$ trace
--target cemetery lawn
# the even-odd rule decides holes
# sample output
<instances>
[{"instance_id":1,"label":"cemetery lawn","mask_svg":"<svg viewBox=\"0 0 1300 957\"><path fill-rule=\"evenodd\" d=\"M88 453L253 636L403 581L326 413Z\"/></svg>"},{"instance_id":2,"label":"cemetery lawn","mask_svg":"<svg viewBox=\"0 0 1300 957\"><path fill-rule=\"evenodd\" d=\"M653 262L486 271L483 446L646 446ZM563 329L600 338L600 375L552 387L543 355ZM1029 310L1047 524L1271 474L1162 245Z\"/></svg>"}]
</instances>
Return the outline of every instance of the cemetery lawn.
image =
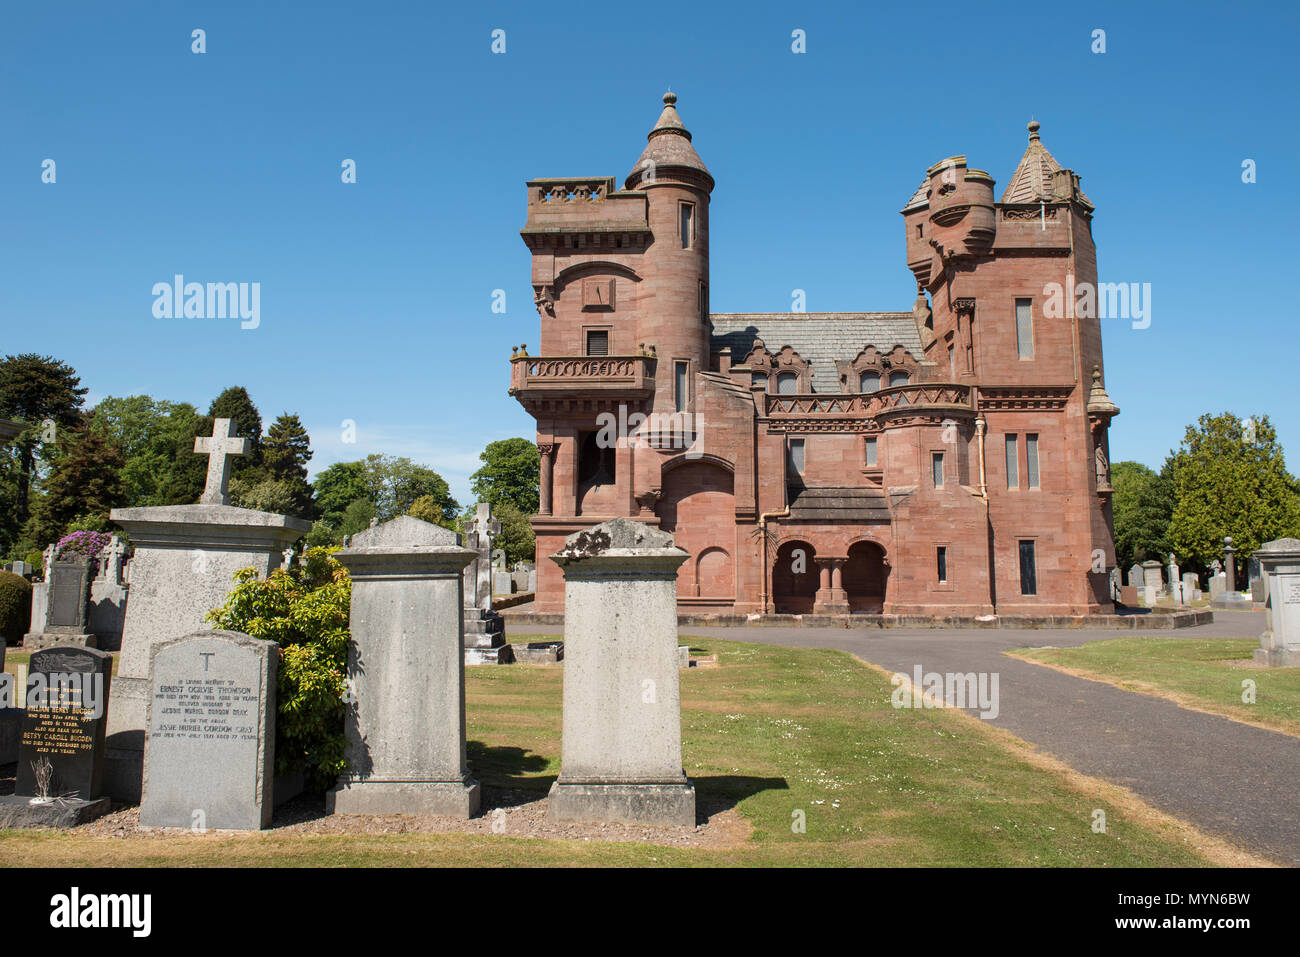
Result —
<instances>
[{"instance_id":1,"label":"cemetery lawn","mask_svg":"<svg viewBox=\"0 0 1300 957\"><path fill-rule=\"evenodd\" d=\"M1085 678L1105 682L1126 690L1161 697L1188 708L1213 713L1245 723L1300 736L1300 668L1261 669L1252 666L1252 652L1260 646L1257 639L1176 639L1127 637L1087 643L1073 648L1020 649L1007 654ZM1256 700L1252 705L1242 701L1244 679L1254 680Z\"/></svg>"},{"instance_id":2,"label":"cemetery lawn","mask_svg":"<svg viewBox=\"0 0 1300 957\"><path fill-rule=\"evenodd\" d=\"M1267 863L1151 808L1123 789L1076 773L1003 731L953 709L894 709L889 674L840 651L788 648L685 636L695 655L718 654L719 666L682 671L684 765L697 790L697 806L714 816L707 828L672 839L539 838L494 834L482 823L477 832L305 833L286 826L251 835L161 833L127 838L75 832L0 831L0 864L204 866L672 866L1193 866ZM515 665L466 669L470 771L495 795L509 788L516 804L544 797L559 770L563 666ZM1095 809L1106 811L1106 833L1092 833Z\"/></svg>"}]
</instances>

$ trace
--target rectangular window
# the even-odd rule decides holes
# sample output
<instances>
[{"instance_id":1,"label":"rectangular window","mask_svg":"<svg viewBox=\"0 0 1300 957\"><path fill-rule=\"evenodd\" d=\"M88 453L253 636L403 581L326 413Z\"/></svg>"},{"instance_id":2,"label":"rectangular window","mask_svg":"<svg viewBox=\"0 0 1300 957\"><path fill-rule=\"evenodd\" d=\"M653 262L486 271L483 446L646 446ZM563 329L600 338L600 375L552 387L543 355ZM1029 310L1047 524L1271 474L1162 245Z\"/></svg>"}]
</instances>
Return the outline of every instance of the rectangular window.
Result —
<instances>
[{"instance_id":1,"label":"rectangular window","mask_svg":"<svg viewBox=\"0 0 1300 957\"><path fill-rule=\"evenodd\" d=\"M1031 307L1032 299L1015 299L1016 321L1016 330L1019 359L1032 359L1034 354L1033 339L1033 328Z\"/></svg>"},{"instance_id":2,"label":"rectangular window","mask_svg":"<svg viewBox=\"0 0 1300 957\"><path fill-rule=\"evenodd\" d=\"M1036 595L1036 575L1035 544L1033 540L1019 541L1020 585L1022 595Z\"/></svg>"},{"instance_id":3,"label":"rectangular window","mask_svg":"<svg viewBox=\"0 0 1300 957\"><path fill-rule=\"evenodd\" d=\"M608 331L602 330L593 330L587 332L586 337L587 342L586 347L586 354L589 356L605 356L609 354L608 341Z\"/></svg>"},{"instance_id":4,"label":"rectangular window","mask_svg":"<svg viewBox=\"0 0 1300 957\"><path fill-rule=\"evenodd\" d=\"M797 439L789 439L789 466L792 472L796 475L801 476L804 469L805 459L805 440L801 438Z\"/></svg>"},{"instance_id":5,"label":"rectangular window","mask_svg":"<svg viewBox=\"0 0 1300 957\"><path fill-rule=\"evenodd\" d=\"M955 360L955 353L954 346L949 345L947 351L950 370L950 377L955 382L957 374Z\"/></svg>"},{"instance_id":6,"label":"rectangular window","mask_svg":"<svg viewBox=\"0 0 1300 957\"><path fill-rule=\"evenodd\" d=\"M947 575L946 546L939 546L937 549L937 568L938 582L943 583L947 583Z\"/></svg>"},{"instance_id":7,"label":"rectangular window","mask_svg":"<svg viewBox=\"0 0 1300 957\"><path fill-rule=\"evenodd\" d=\"M1005 454L1007 483L1008 489L1019 489L1018 464L1018 434L1007 434L1005 438L1006 442L1006 450Z\"/></svg>"},{"instance_id":8,"label":"rectangular window","mask_svg":"<svg viewBox=\"0 0 1300 957\"><path fill-rule=\"evenodd\" d=\"M694 205L690 203L680 203L680 228L681 248L686 249L692 248L694 235L694 225L693 221Z\"/></svg>"},{"instance_id":9,"label":"rectangular window","mask_svg":"<svg viewBox=\"0 0 1300 957\"><path fill-rule=\"evenodd\" d=\"M700 281L699 286L699 311L703 321L708 321L708 308L707 285L704 281Z\"/></svg>"},{"instance_id":10,"label":"rectangular window","mask_svg":"<svg viewBox=\"0 0 1300 957\"><path fill-rule=\"evenodd\" d=\"M687 391L688 383L688 361L675 361L675 378L674 387L675 409L678 413L687 411L688 397Z\"/></svg>"},{"instance_id":11,"label":"rectangular window","mask_svg":"<svg viewBox=\"0 0 1300 957\"><path fill-rule=\"evenodd\" d=\"M1026 435L1027 474L1028 486L1032 488L1038 488L1040 484L1039 473L1038 434L1030 433Z\"/></svg>"},{"instance_id":12,"label":"rectangular window","mask_svg":"<svg viewBox=\"0 0 1300 957\"><path fill-rule=\"evenodd\" d=\"M942 488L944 485L944 454L939 452L934 452L932 455L932 468L934 488Z\"/></svg>"},{"instance_id":13,"label":"rectangular window","mask_svg":"<svg viewBox=\"0 0 1300 957\"><path fill-rule=\"evenodd\" d=\"M865 465L868 467L876 467L878 463L878 439L875 437L867 437L865 440Z\"/></svg>"}]
</instances>

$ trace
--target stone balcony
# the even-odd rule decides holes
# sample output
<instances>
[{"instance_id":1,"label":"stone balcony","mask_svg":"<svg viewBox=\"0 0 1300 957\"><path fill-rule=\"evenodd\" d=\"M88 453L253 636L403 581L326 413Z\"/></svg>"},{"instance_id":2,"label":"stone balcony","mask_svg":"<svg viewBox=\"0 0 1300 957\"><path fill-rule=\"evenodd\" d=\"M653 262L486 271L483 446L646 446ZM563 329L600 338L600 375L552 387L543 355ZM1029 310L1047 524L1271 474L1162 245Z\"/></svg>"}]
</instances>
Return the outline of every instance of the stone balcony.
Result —
<instances>
[{"instance_id":1,"label":"stone balcony","mask_svg":"<svg viewBox=\"0 0 1300 957\"><path fill-rule=\"evenodd\" d=\"M872 393L806 394L763 394L763 416L774 424L798 423L842 423L849 429L856 423L864 427L874 420L886 420L897 417L909 418L942 416L973 417L975 411L971 386L947 383L917 383L883 389Z\"/></svg>"},{"instance_id":2,"label":"stone balcony","mask_svg":"<svg viewBox=\"0 0 1300 957\"><path fill-rule=\"evenodd\" d=\"M614 247L614 236L625 238L627 244L634 245L646 242L649 233L646 193L638 191L616 190L613 177L588 177L584 178L550 178L527 181L527 219L521 234L529 246L540 246L556 242L561 236L583 237L583 243L599 246L603 237L611 236L605 244Z\"/></svg>"},{"instance_id":3,"label":"stone balcony","mask_svg":"<svg viewBox=\"0 0 1300 957\"><path fill-rule=\"evenodd\" d=\"M523 402L548 399L580 399L585 398L641 400L653 395L656 357L649 356L547 357L517 356L511 359L511 384L509 392Z\"/></svg>"}]
</instances>

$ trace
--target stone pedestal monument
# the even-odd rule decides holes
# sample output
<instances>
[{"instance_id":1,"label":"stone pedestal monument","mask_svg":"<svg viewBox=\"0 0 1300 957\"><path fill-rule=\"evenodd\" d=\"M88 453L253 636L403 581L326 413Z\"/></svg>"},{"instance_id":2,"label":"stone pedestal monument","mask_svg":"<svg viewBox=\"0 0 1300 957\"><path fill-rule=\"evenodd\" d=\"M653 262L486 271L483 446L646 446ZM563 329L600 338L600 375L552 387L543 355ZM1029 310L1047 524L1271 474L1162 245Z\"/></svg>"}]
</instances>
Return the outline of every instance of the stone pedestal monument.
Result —
<instances>
[{"instance_id":1,"label":"stone pedestal monument","mask_svg":"<svg viewBox=\"0 0 1300 957\"><path fill-rule=\"evenodd\" d=\"M475 556L465 568L463 575L464 611L464 661L466 665L513 662L513 652L504 635L504 619L492 608L492 537L500 533L500 522L491 518L489 504L481 501L477 506L475 519L463 538L465 547L475 552Z\"/></svg>"},{"instance_id":2,"label":"stone pedestal monument","mask_svg":"<svg viewBox=\"0 0 1300 957\"><path fill-rule=\"evenodd\" d=\"M121 655L108 727L107 788L116 801L140 801L151 651L155 645L211 627L204 619L208 612L222 605L233 588L235 572L251 566L261 578L282 565L282 551L310 530L310 523L293 517L230 506L227 490L230 468L229 456L247 453L250 444L247 438L236 438L230 419L216 419L213 436L196 438L194 451L210 455L207 482L200 504L114 509L110 517L126 531L135 549L131 575L131 590L123 628Z\"/></svg>"},{"instance_id":3,"label":"stone pedestal monument","mask_svg":"<svg viewBox=\"0 0 1300 957\"><path fill-rule=\"evenodd\" d=\"M677 570L689 553L674 546L672 535L625 518L617 518L569 536L562 551L550 557L563 569L565 580L565 663L561 770L549 796L549 815L556 820L695 826L695 795L682 767L676 595Z\"/></svg>"},{"instance_id":4,"label":"stone pedestal monument","mask_svg":"<svg viewBox=\"0 0 1300 957\"><path fill-rule=\"evenodd\" d=\"M469 777L466 758L462 602L462 572L475 553L457 545L456 533L409 516L402 516L353 536L350 546L335 556L351 572L352 588L348 666L351 705L345 719L349 769L326 796L327 812L351 814L437 814L468 818L477 813L480 800L479 785Z\"/></svg>"},{"instance_id":5,"label":"stone pedestal monument","mask_svg":"<svg viewBox=\"0 0 1300 957\"><path fill-rule=\"evenodd\" d=\"M1285 538L1266 543L1255 554L1260 559L1261 571L1267 579L1265 610L1266 614L1266 630L1261 636L1261 647L1254 652L1255 663L1265 667L1283 667L1300 666L1300 540Z\"/></svg>"},{"instance_id":6,"label":"stone pedestal monument","mask_svg":"<svg viewBox=\"0 0 1300 957\"><path fill-rule=\"evenodd\" d=\"M1223 538L1224 546L1223 550L1226 569L1226 590L1211 601L1212 608L1231 610L1252 610L1252 600L1237 592L1236 575L1236 551L1231 536Z\"/></svg>"}]
</instances>

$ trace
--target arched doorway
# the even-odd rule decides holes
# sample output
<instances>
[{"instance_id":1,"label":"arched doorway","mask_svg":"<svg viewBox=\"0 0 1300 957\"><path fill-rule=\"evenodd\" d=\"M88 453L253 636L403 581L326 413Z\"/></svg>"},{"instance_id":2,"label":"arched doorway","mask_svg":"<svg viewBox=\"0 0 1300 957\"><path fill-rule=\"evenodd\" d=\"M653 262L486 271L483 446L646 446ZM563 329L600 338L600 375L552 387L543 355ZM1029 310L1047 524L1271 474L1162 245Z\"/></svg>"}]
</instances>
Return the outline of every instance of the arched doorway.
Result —
<instances>
[{"instance_id":1,"label":"arched doorway","mask_svg":"<svg viewBox=\"0 0 1300 957\"><path fill-rule=\"evenodd\" d=\"M795 614L811 613L819 583L819 573L815 560L815 548L805 541L793 540L784 543L778 548L772 572L772 589L773 601L776 613Z\"/></svg>"},{"instance_id":2,"label":"arched doorway","mask_svg":"<svg viewBox=\"0 0 1300 957\"><path fill-rule=\"evenodd\" d=\"M673 533L676 545L694 556L694 560L683 565L678 572L678 601L717 599L724 603L733 601L735 594L735 569L730 550L735 544L735 514L733 474L720 464L712 460L688 461L668 467L662 474L662 495L656 510L660 518L660 528Z\"/></svg>"},{"instance_id":3,"label":"arched doorway","mask_svg":"<svg viewBox=\"0 0 1300 957\"><path fill-rule=\"evenodd\" d=\"M851 612L878 613L882 612L886 589L888 569L885 563L885 553L882 547L872 541L858 541L850 546L847 553L848 559L843 572L843 585L846 591Z\"/></svg>"}]
</instances>

